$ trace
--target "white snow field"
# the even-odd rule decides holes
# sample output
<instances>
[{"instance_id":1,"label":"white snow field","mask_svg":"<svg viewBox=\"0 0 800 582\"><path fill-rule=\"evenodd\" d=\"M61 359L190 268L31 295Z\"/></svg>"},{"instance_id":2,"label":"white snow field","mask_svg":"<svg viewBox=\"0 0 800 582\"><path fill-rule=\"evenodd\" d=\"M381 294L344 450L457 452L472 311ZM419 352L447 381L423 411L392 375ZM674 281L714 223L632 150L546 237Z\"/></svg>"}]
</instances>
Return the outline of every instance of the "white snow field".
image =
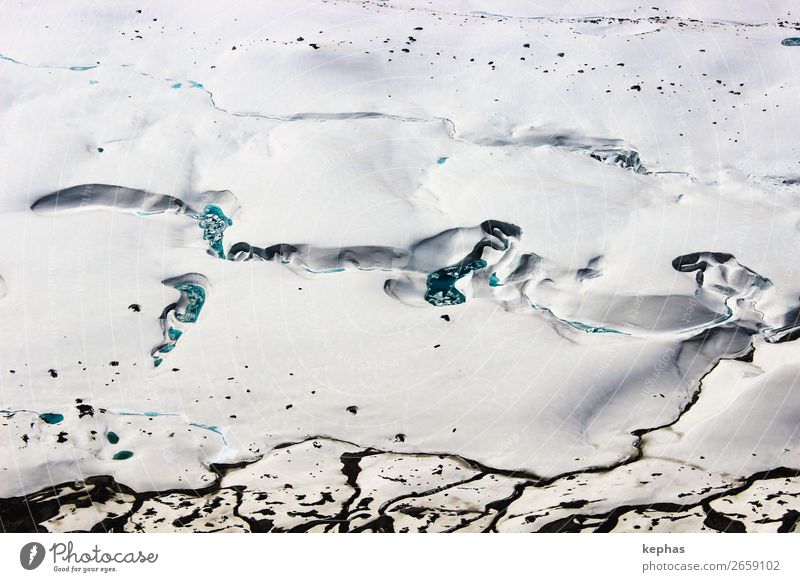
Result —
<instances>
[{"instance_id":1,"label":"white snow field","mask_svg":"<svg viewBox=\"0 0 800 582\"><path fill-rule=\"evenodd\" d=\"M721 1L325 0L202 2L54 2L4 6L0 37L0 523L5 531L797 531L800 514L800 173L800 6L792 0Z\"/></svg>"}]
</instances>

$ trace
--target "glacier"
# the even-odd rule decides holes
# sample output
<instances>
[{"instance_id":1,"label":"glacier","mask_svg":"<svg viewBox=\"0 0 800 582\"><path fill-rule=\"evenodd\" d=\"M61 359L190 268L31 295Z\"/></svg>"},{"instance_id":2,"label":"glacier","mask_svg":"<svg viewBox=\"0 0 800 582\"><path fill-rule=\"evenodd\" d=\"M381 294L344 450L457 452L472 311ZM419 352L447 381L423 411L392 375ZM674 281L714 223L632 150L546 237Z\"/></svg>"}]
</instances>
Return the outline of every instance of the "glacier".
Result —
<instances>
[{"instance_id":1,"label":"glacier","mask_svg":"<svg viewBox=\"0 0 800 582\"><path fill-rule=\"evenodd\" d=\"M800 117L797 113L800 22L791 1L606 3L508 0L244 2L224 9L185 1L143 6L124 0L111 5L40 3L35 11L11 6L0 24L0 165L2 169L0 283L0 525L3 531L304 531L357 532L800 531L800 271L794 258L800 233Z\"/></svg>"}]
</instances>

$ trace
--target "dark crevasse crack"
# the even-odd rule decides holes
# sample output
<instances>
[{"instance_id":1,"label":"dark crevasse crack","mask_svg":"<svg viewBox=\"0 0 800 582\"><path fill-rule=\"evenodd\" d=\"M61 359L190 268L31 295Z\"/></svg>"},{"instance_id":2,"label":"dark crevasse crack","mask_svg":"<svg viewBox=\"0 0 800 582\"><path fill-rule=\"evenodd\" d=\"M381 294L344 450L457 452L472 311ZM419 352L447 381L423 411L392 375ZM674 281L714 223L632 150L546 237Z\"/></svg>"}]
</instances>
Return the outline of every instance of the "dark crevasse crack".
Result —
<instances>
[{"instance_id":1,"label":"dark crevasse crack","mask_svg":"<svg viewBox=\"0 0 800 582\"><path fill-rule=\"evenodd\" d=\"M342 472L347 479L347 483L353 490L353 494L345 502L339 515L340 521L339 532L348 532L350 525L348 516L351 505L361 496L361 488L358 482L358 477L361 472L360 461L366 456L377 454L379 452L369 449L363 452L354 453L346 452L342 454L340 458L342 465Z\"/></svg>"},{"instance_id":2,"label":"dark crevasse crack","mask_svg":"<svg viewBox=\"0 0 800 582\"><path fill-rule=\"evenodd\" d=\"M635 430L631 433L636 439L634 445L638 451L637 455L623 462L619 466L637 461L643 457L642 438L646 434L671 427L681 420L693 407L699 400L703 387L703 382L719 365L723 361L728 359L748 361L752 362L755 352L755 348L752 343L752 339L748 339L746 350L738 350L738 353L727 357L723 356L717 359L698 380L690 398L675 417L669 422L653 427ZM713 328L703 332L689 341L698 341L702 344L712 337L725 332L726 328ZM739 328L735 327L728 346L731 347ZM686 342L680 346L680 351L684 350Z\"/></svg>"},{"instance_id":3,"label":"dark crevasse crack","mask_svg":"<svg viewBox=\"0 0 800 582\"><path fill-rule=\"evenodd\" d=\"M205 498L218 493L222 490L220 486L223 477L230 471L244 467L251 463L245 462L226 464L210 464L210 470L217 475L213 482L205 487L197 489L190 488L186 489L175 488L162 491L136 492L126 486L118 485L126 493L133 495L135 499L129 511L123 515L116 518L103 520L94 526L91 531L96 532L122 532L125 526L142 508L145 502L176 494L198 499ZM229 488L236 492L237 503L239 503L241 492L234 488ZM246 521L245 517L236 515L238 504L234 507L233 514ZM110 479L116 484L112 477L107 477ZM39 523L46 520L41 519Z\"/></svg>"},{"instance_id":4,"label":"dark crevasse crack","mask_svg":"<svg viewBox=\"0 0 800 582\"><path fill-rule=\"evenodd\" d=\"M642 445L642 437L649 433L671 427L682 419L700 399L704 379L710 375L724 359L752 361L755 350L750 339L744 355L718 358L698 380L690 398L675 417L670 421L658 426L632 431L632 435L636 438L634 445L638 453L615 465L574 471L543 480L533 486L540 487L549 485L568 476L585 474L591 472L606 472L641 460L644 456ZM592 527L599 533L610 531L616 526L620 516L642 507L630 506L622 506L600 516L605 520L601 526L591 524L591 520L596 520L598 516L587 514L575 514L544 525L539 531L543 533L576 532ZM666 503L654 503L645 507L655 510L667 512L682 512L695 507L703 502L699 502L691 505L685 505ZM704 343L709 337L723 332L722 327L708 330L688 341L697 341ZM706 526L717 529L710 524L721 525L722 520L712 518ZM729 491L718 493L718 497L733 494ZM737 528L738 526L729 524L728 527ZM731 335L731 346L735 337ZM680 350L684 349L685 345L681 345ZM707 501L717 498L712 496ZM738 327L734 333L738 332Z\"/></svg>"},{"instance_id":5,"label":"dark crevasse crack","mask_svg":"<svg viewBox=\"0 0 800 582\"><path fill-rule=\"evenodd\" d=\"M72 505L78 508L90 508L95 504L102 504L113 500L115 496L122 494L136 498L138 494L127 486L120 484L111 476L88 477L83 483L65 484L46 488L29 496L0 499L0 525L4 532L44 532L48 530L38 525L42 522L57 517L63 505ZM106 518L95 525L91 531L111 531L125 522L131 509L118 516Z\"/></svg>"},{"instance_id":6,"label":"dark crevasse crack","mask_svg":"<svg viewBox=\"0 0 800 582\"><path fill-rule=\"evenodd\" d=\"M800 470L782 467L756 473L746 478L742 484L716 493L692 503L684 504L666 502L660 502L637 505L623 505L605 513L591 514L576 513L545 524L536 531L542 533L576 532L593 527L596 533L605 533L614 530L623 515L633 512L655 511L675 514L684 513L696 508L701 508L706 515L704 524L711 529L722 532L732 533L747 531L743 523L711 508L710 503L718 499L734 496L745 491L759 481L800 477ZM781 533L792 530L788 526L784 529L778 529ZM786 521L792 521L790 516Z\"/></svg>"},{"instance_id":7,"label":"dark crevasse crack","mask_svg":"<svg viewBox=\"0 0 800 582\"><path fill-rule=\"evenodd\" d=\"M382 453L373 449L343 453L341 470L353 492L336 515L326 517L314 510L286 512L305 521L287 530L275 528L271 519L259 519L241 512L243 496L251 490L244 486L220 488L221 479L226 473L249 464L215 465L214 469L218 476L214 483L201 489L172 489L167 491L138 493L107 476L91 477L82 483L69 483L49 488L26 497L0 500L3 532L39 532L50 531L40 524L57 516L65 508L92 510L93 504L109 503L123 497L127 511L111 514L84 531L101 532L122 532L130 522L130 529L146 531L148 527L139 522L131 524L131 519L140 515L154 518L153 524L169 520L175 529L192 530L195 523L207 519L213 510L230 505L230 514L240 519L251 532L287 531L304 532L321 525L331 531L348 532L392 532L396 530L391 512L400 512L416 518L429 517L428 523L434 523L439 510L409 505L406 501L423 498L464 485L477 484L493 473L483 471L464 479L419 491L404 494L384 501L372 519L357 527L351 527L352 519L369 519L368 502L352 506L360 497L362 489L358 481L361 459ZM543 533L578 532L588 529L600 533L615 530L622 516L631 513L652 511L677 514L667 519L680 520L680 514L701 508L705 515L704 526L717 531L728 532L747 531L743 521L711 507L712 501L740 494L759 481L800 477L800 469L779 468L753 474L741 484L686 504L658 502L638 505L624 505L604 513L582 513L578 511L544 524L536 530ZM520 499L526 489L553 482L549 480L539 482L527 480L516 483L510 496L488 502L481 511L452 509L449 513L464 516L460 522L445 531L458 531L481 519L493 514L491 522L483 531L494 532L498 522L506 513L511 504ZM779 520L759 520L780 522L777 532L795 531L800 514L796 509L787 509ZM143 505L149 501L161 502L170 495L183 495L186 499L165 504L164 517L155 521L158 514L152 507L143 513ZM580 509L589 502L571 499L558 505L562 509ZM231 504L224 503L222 495L231 493L236 500ZM176 516L174 511L186 508L188 513ZM192 499L204 502L202 506L192 506ZM200 524L207 527L220 524L206 522Z\"/></svg>"},{"instance_id":8,"label":"dark crevasse crack","mask_svg":"<svg viewBox=\"0 0 800 582\"><path fill-rule=\"evenodd\" d=\"M482 530L482 533L497 533L496 525L501 518L505 516L510 505L521 497L525 489L535 483L531 481L527 481L515 484L512 494L504 498L498 500L492 501L485 505L483 511L479 512L476 516L470 519L464 518L460 523L445 531L448 533L457 532L466 528L486 517L490 516L494 511L494 515L489 525Z\"/></svg>"},{"instance_id":9,"label":"dark crevasse crack","mask_svg":"<svg viewBox=\"0 0 800 582\"><path fill-rule=\"evenodd\" d=\"M781 523L777 531L779 533L790 533L797 532L800 525L800 511L792 509L786 512L782 518Z\"/></svg>"},{"instance_id":10,"label":"dark crevasse crack","mask_svg":"<svg viewBox=\"0 0 800 582\"><path fill-rule=\"evenodd\" d=\"M395 533L394 524L394 519L390 516L386 514L379 514L376 518L369 522L352 530L352 533L360 533L369 531L375 533Z\"/></svg>"},{"instance_id":11,"label":"dark crevasse crack","mask_svg":"<svg viewBox=\"0 0 800 582\"><path fill-rule=\"evenodd\" d=\"M708 502L703 502L702 507L706 514L704 525L709 528L722 533L746 533L746 528L743 522L730 518L730 517L711 508Z\"/></svg>"},{"instance_id":12,"label":"dark crevasse crack","mask_svg":"<svg viewBox=\"0 0 800 582\"><path fill-rule=\"evenodd\" d=\"M271 531L273 527L273 520L265 519L257 519L249 515L241 513L241 508L244 498L244 494L246 487L241 485L237 485L229 488L235 492L236 501L232 511L233 515L246 523L251 533L267 533Z\"/></svg>"},{"instance_id":13,"label":"dark crevasse crack","mask_svg":"<svg viewBox=\"0 0 800 582\"><path fill-rule=\"evenodd\" d=\"M492 532L497 533L496 524L505 515L510 505L521 497L525 489L535 484L533 482L527 481L528 482L519 483L514 486L513 494L503 499L493 501L485 506L484 514L488 514L490 511L494 511L495 515L488 527L484 531L485 533Z\"/></svg>"},{"instance_id":14,"label":"dark crevasse crack","mask_svg":"<svg viewBox=\"0 0 800 582\"><path fill-rule=\"evenodd\" d=\"M384 502L378 509L378 516L371 521L361 526L354 530L355 532L370 531L394 531L393 526L394 519L387 513L394 506L401 506L404 500L421 498L425 497L460 486L478 481L488 474L485 472L481 472L469 478L438 486L418 492L411 492L390 499ZM399 507L396 511L419 511L424 513L428 510L424 508L417 508L409 509L409 505L404 507Z\"/></svg>"},{"instance_id":15,"label":"dark crevasse crack","mask_svg":"<svg viewBox=\"0 0 800 582\"><path fill-rule=\"evenodd\" d=\"M358 482L358 476L361 472L360 461L365 457L375 455L382 452L374 449L367 449L356 452L344 452L340 457L342 474L346 477L346 483L354 491L343 503L340 512L330 518L313 511L308 514L316 518L294 527L287 531L294 533L306 532L317 526L325 526L325 531L333 531L346 532L350 531L350 521L352 517L350 513L350 507L361 496L361 488Z\"/></svg>"}]
</instances>

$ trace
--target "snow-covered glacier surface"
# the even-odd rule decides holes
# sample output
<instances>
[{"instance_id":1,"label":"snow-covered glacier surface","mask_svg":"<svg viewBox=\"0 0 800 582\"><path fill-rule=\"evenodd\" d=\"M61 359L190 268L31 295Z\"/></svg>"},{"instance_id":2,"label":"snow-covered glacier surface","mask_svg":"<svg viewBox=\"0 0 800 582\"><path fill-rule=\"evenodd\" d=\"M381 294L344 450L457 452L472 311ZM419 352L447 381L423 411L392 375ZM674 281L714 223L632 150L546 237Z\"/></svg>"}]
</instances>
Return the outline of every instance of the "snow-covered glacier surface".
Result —
<instances>
[{"instance_id":1,"label":"snow-covered glacier surface","mask_svg":"<svg viewBox=\"0 0 800 582\"><path fill-rule=\"evenodd\" d=\"M795 2L574 1L276 0L230 3L43 2L33 7L6 6L0 25L0 514L4 531L795 531L800 517L800 246L800 12Z\"/></svg>"}]
</instances>

